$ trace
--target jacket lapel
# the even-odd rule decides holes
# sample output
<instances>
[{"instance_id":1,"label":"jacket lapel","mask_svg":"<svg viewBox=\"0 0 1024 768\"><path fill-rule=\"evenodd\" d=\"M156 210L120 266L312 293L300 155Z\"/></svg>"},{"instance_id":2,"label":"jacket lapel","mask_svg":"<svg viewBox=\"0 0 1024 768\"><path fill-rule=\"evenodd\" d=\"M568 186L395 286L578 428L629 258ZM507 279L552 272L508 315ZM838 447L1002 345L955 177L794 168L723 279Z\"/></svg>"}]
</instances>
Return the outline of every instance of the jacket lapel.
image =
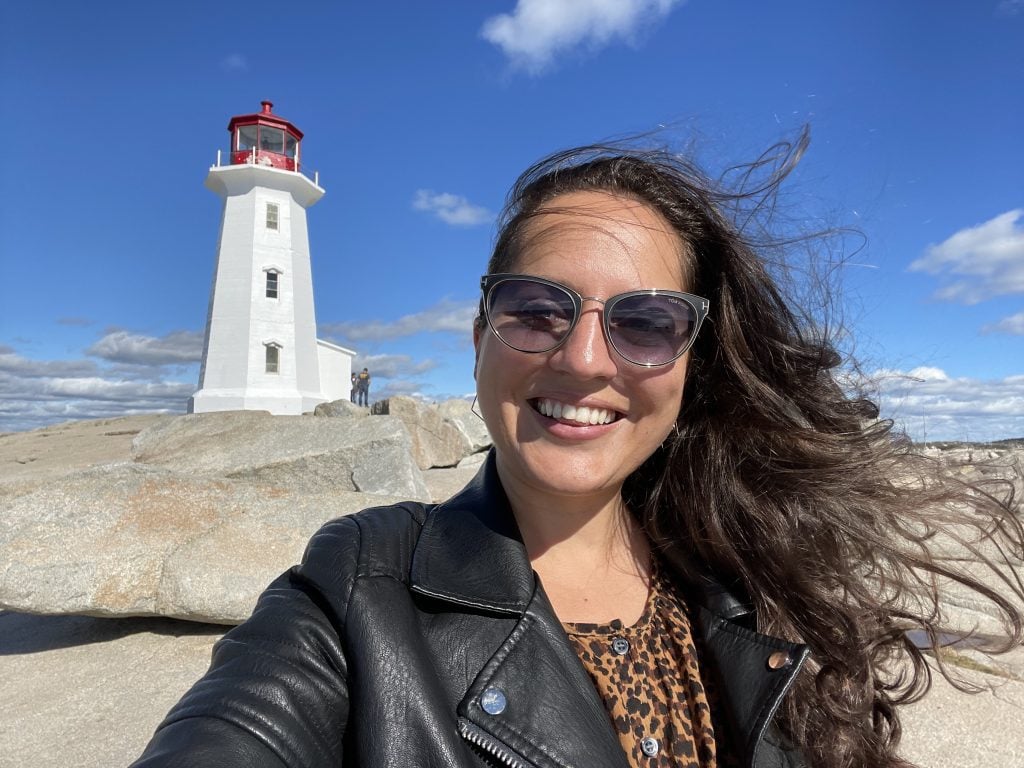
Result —
<instances>
[{"instance_id":1,"label":"jacket lapel","mask_svg":"<svg viewBox=\"0 0 1024 768\"><path fill-rule=\"evenodd\" d=\"M475 477L458 495L432 509L427 516L413 555L410 578L412 591L461 605L504 614L522 615L534 595L536 580L505 494L497 475L493 450Z\"/></svg>"},{"instance_id":2,"label":"jacket lapel","mask_svg":"<svg viewBox=\"0 0 1024 768\"><path fill-rule=\"evenodd\" d=\"M533 766L540 768L628 768L628 764L600 697L575 654L542 591L538 590L516 628L474 681L459 707L459 715Z\"/></svg>"},{"instance_id":3,"label":"jacket lapel","mask_svg":"<svg viewBox=\"0 0 1024 768\"><path fill-rule=\"evenodd\" d=\"M514 765L560 768L575 766L598 768L629 768L600 697L568 642L566 635L537 582L498 476L492 451L472 482L463 491L429 512L414 553L410 577L413 592L480 611L518 616L518 623L474 680L458 708L459 718L473 734L471 740Z\"/></svg>"},{"instance_id":4,"label":"jacket lapel","mask_svg":"<svg viewBox=\"0 0 1024 768\"><path fill-rule=\"evenodd\" d=\"M781 702L810 653L806 645L797 644L751 631L737 623L701 607L694 618L694 629L702 639L705 653L704 675L714 674L730 729L729 739L743 766L765 768L783 764L777 760L783 751L764 741L764 737Z\"/></svg>"},{"instance_id":5,"label":"jacket lapel","mask_svg":"<svg viewBox=\"0 0 1024 768\"><path fill-rule=\"evenodd\" d=\"M707 576L695 579L679 553L667 552L662 554L695 608L691 621L695 636L701 640L702 676L711 677L717 685L728 730L726 739L745 768L769 768L792 764L799 754L791 746L777 743L783 737L771 723L784 697L810 654L809 647L756 632L757 621L753 605L736 585L731 588ZM772 739L764 738L771 731Z\"/></svg>"}]
</instances>

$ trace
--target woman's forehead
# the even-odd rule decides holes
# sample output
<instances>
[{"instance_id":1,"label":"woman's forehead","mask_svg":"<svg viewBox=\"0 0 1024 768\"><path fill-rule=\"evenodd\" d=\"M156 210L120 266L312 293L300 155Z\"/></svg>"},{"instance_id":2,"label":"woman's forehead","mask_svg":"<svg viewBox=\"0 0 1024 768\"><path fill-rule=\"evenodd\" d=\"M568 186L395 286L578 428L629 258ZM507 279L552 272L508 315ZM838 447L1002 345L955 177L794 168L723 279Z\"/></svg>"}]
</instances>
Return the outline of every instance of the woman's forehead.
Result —
<instances>
[{"instance_id":1,"label":"woman's forehead","mask_svg":"<svg viewBox=\"0 0 1024 768\"><path fill-rule=\"evenodd\" d=\"M524 224L517 242L516 269L528 270L534 262L550 263L561 258L568 262L582 262L584 267L598 267L594 260L631 262L639 274L654 272L659 275L667 275L674 284L686 283L690 269L689 247L659 211L647 203L634 198L601 191L581 191L558 196L543 204Z\"/></svg>"}]
</instances>

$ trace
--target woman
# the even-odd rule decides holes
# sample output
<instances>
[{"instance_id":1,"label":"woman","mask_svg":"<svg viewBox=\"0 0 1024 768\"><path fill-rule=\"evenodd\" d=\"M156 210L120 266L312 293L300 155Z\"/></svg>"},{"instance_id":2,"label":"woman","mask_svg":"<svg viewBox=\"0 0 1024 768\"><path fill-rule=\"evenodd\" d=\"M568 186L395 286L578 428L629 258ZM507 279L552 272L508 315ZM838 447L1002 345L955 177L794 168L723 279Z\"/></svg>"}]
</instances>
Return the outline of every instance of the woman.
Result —
<instances>
[{"instance_id":1,"label":"woman","mask_svg":"<svg viewBox=\"0 0 1024 768\"><path fill-rule=\"evenodd\" d=\"M897 705L922 695L931 674L905 632L922 628L936 643L943 622L933 575L955 579L991 599L1006 621L1009 644L1021 641L1023 616L1013 602L943 562L929 550L932 532L951 522L969 550L994 539L1019 559L1023 530L1009 503L953 484L910 454L867 400L848 396L834 378L839 358L806 315L785 299L749 239L723 212L762 209L804 148L805 137L754 194L726 195L675 156L593 148L555 155L526 172L512 191L486 277L474 334L479 405L495 444L481 472L461 493L441 505L406 504L373 509L329 523L312 540L302 562L268 587L251 618L217 644L211 668L163 722L137 766L263 765L456 766L899 766Z\"/></svg>"}]
</instances>

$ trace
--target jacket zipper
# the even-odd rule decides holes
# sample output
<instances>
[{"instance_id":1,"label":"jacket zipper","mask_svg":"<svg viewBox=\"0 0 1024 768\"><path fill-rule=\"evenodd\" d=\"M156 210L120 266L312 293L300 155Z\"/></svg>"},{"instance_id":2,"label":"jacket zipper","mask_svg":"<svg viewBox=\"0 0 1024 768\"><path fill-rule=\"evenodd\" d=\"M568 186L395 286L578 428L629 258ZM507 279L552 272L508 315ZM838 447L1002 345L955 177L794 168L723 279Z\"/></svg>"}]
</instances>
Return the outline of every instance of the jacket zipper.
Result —
<instances>
[{"instance_id":1,"label":"jacket zipper","mask_svg":"<svg viewBox=\"0 0 1024 768\"><path fill-rule=\"evenodd\" d=\"M483 730L464 719L460 718L458 722L458 730L463 738L496 758L511 768L536 768L532 764L525 761L504 744Z\"/></svg>"}]
</instances>

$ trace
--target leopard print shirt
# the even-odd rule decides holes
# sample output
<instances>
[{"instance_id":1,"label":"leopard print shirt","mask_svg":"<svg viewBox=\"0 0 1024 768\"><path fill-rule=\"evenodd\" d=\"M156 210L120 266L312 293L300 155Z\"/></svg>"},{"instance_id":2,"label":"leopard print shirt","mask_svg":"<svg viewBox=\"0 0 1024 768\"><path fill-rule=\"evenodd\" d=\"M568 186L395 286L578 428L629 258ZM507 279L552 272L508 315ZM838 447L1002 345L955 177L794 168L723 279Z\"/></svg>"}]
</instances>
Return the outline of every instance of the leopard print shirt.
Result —
<instances>
[{"instance_id":1,"label":"leopard print shirt","mask_svg":"<svg viewBox=\"0 0 1024 768\"><path fill-rule=\"evenodd\" d=\"M691 631L685 603L654 569L650 593L641 618L633 626L625 627L619 619L606 624L564 624L571 643L604 702L626 755L634 768L721 768L734 764L716 748L710 701L715 702L715 692L702 682L698 662L698 654Z\"/></svg>"}]
</instances>

